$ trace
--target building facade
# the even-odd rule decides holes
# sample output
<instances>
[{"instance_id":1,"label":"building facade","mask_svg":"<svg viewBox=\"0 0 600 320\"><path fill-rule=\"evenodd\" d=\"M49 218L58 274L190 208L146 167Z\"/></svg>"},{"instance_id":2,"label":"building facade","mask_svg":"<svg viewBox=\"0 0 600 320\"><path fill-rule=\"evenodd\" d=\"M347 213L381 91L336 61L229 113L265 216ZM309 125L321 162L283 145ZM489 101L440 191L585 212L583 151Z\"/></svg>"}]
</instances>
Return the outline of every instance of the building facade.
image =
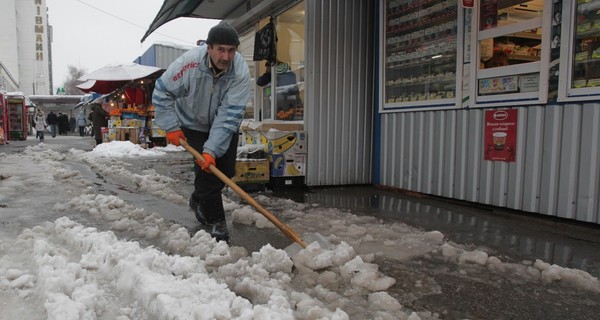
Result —
<instances>
[{"instance_id":1,"label":"building facade","mask_svg":"<svg viewBox=\"0 0 600 320\"><path fill-rule=\"evenodd\" d=\"M0 0L0 31L0 78L0 87L9 92L16 91L29 95L48 95L52 93L51 49L51 29L48 23L48 14L45 0Z\"/></svg>"},{"instance_id":2,"label":"building facade","mask_svg":"<svg viewBox=\"0 0 600 320\"><path fill-rule=\"evenodd\" d=\"M266 0L233 17L224 17L237 27L244 39L240 48L250 65L256 80L264 70L263 62L252 61L256 36L267 23L274 21L277 27L277 52L302 81L302 118L280 118L278 107L287 100L261 98L270 91L255 85L254 119L263 122L299 122L307 133L306 184L310 186L373 184L396 189L591 223L600 224L600 65L600 1L523 0L510 2L493 0L467 1L434 0L430 1L396 0L366 1L272 1Z\"/></svg>"}]
</instances>

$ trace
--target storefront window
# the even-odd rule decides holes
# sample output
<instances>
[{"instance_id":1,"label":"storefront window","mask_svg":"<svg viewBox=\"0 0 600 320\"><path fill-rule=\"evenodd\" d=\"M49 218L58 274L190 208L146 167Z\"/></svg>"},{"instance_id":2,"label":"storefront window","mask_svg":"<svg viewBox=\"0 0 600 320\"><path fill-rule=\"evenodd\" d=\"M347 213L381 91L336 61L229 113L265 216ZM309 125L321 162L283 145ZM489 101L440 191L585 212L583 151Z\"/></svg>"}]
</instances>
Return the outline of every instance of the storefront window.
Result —
<instances>
[{"instance_id":1,"label":"storefront window","mask_svg":"<svg viewBox=\"0 0 600 320\"><path fill-rule=\"evenodd\" d=\"M479 54L478 91L478 96L521 93L531 93L522 97L529 99L539 95L540 73L540 62L542 54L542 28L544 0L527 1L523 0L517 1L482 0L479 9L479 21L478 50ZM486 99L479 99L480 102Z\"/></svg>"},{"instance_id":2,"label":"storefront window","mask_svg":"<svg viewBox=\"0 0 600 320\"><path fill-rule=\"evenodd\" d=\"M427 1L399 0L386 0L384 11L385 15L384 26L384 64L383 68L384 78L383 96L386 108L409 106L455 105L457 58L457 1L445 1L441 0Z\"/></svg>"},{"instance_id":3,"label":"storefront window","mask_svg":"<svg viewBox=\"0 0 600 320\"><path fill-rule=\"evenodd\" d=\"M304 1L274 18L277 36L277 62L273 65L264 60L258 62L258 71L256 82L260 92L261 120L267 120L300 121L304 119L304 47L305 43L304 36L304 21L305 16ZM262 27L269 22L271 18L266 18L258 25ZM273 99L273 91L275 98Z\"/></svg>"},{"instance_id":4,"label":"storefront window","mask_svg":"<svg viewBox=\"0 0 600 320\"><path fill-rule=\"evenodd\" d=\"M574 35L574 42L572 60L573 75L571 81L571 88L581 88L600 87L600 1L578 1L576 5Z\"/></svg>"}]
</instances>

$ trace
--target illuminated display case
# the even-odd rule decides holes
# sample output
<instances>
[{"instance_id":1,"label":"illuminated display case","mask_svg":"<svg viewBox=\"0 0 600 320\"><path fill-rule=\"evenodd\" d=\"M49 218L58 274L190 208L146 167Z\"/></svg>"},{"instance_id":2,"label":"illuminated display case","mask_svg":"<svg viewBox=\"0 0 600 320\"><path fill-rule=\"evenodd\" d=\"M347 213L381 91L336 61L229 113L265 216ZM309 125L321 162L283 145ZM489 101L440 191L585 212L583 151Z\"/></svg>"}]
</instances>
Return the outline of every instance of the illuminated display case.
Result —
<instances>
[{"instance_id":1,"label":"illuminated display case","mask_svg":"<svg viewBox=\"0 0 600 320\"><path fill-rule=\"evenodd\" d=\"M600 96L600 1L582 0L564 1L566 15L564 15L566 19L562 29L564 33L569 34L570 45L561 47L561 55L568 57L568 79L560 82L566 83L566 87L561 96L564 100L597 100Z\"/></svg>"},{"instance_id":2,"label":"illuminated display case","mask_svg":"<svg viewBox=\"0 0 600 320\"><path fill-rule=\"evenodd\" d=\"M425 1L399 0L385 0L383 11L383 60L382 64L384 109L415 107L428 108L456 106L457 73L458 65L457 60L458 26L458 1L433 0Z\"/></svg>"},{"instance_id":3,"label":"illuminated display case","mask_svg":"<svg viewBox=\"0 0 600 320\"><path fill-rule=\"evenodd\" d=\"M9 134L10 140L26 140L27 136L26 117L25 96L8 96L6 100L7 100L7 113Z\"/></svg>"},{"instance_id":4,"label":"illuminated display case","mask_svg":"<svg viewBox=\"0 0 600 320\"><path fill-rule=\"evenodd\" d=\"M473 20L477 25L477 34L475 47L477 60L476 65L474 94L478 106L488 106L496 104L506 104L508 100L518 104L528 101L535 103L547 101L548 89L543 84L547 83L548 70L542 66L548 66L549 58L549 48L546 44L550 35L549 26L550 21L544 15L547 1L541 0L528 1L524 0L517 1L481 0L478 9L478 18Z\"/></svg>"}]
</instances>

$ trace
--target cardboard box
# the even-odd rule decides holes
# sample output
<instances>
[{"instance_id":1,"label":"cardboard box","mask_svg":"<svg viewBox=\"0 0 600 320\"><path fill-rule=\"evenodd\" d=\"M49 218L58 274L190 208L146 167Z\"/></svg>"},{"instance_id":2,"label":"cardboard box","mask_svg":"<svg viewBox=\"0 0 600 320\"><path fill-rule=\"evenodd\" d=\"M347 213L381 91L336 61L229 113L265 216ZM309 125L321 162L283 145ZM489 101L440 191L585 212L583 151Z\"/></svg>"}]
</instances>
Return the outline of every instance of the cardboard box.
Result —
<instances>
[{"instance_id":1,"label":"cardboard box","mask_svg":"<svg viewBox=\"0 0 600 320\"><path fill-rule=\"evenodd\" d=\"M270 174L271 177L284 177L301 176L305 176L306 172L306 154L292 154L289 153L285 154L269 154Z\"/></svg>"},{"instance_id":2,"label":"cardboard box","mask_svg":"<svg viewBox=\"0 0 600 320\"><path fill-rule=\"evenodd\" d=\"M108 127L111 128L122 127L122 120L120 118L112 119L116 117L110 117L112 118L108 120Z\"/></svg>"},{"instance_id":3,"label":"cardboard box","mask_svg":"<svg viewBox=\"0 0 600 320\"><path fill-rule=\"evenodd\" d=\"M259 160L247 159L249 160L240 160L236 161L236 171L235 176L231 179L237 183L269 183L269 163L267 159Z\"/></svg>"},{"instance_id":4,"label":"cardboard box","mask_svg":"<svg viewBox=\"0 0 600 320\"><path fill-rule=\"evenodd\" d=\"M300 131L304 130L304 125L300 123L279 122L273 123L267 123L259 122L250 121L246 122L243 122L241 126L241 130L254 131L267 131L271 130L288 131Z\"/></svg>"},{"instance_id":5,"label":"cardboard box","mask_svg":"<svg viewBox=\"0 0 600 320\"><path fill-rule=\"evenodd\" d=\"M142 121L138 119L124 119L123 118L121 127L142 127Z\"/></svg>"},{"instance_id":6,"label":"cardboard box","mask_svg":"<svg viewBox=\"0 0 600 320\"><path fill-rule=\"evenodd\" d=\"M265 137L267 149L269 153L277 154L288 153L307 153L307 146L306 148L307 141L307 134L303 131L268 131L263 133L264 138Z\"/></svg>"},{"instance_id":7,"label":"cardboard box","mask_svg":"<svg viewBox=\"0 0 600 320\"><path fill-rule=\"evenodd\" d=\"M108 142L115 141L116 139L116 128L111 128L109 127L107 133L103 133L103 140L104 142Z\"/></svg>"},{"instance_id":8,"label":"cardboard box","mask_svg":"<svg viewBox=\"0 0 600 320\"><path fill-rule=\"evenodd\" d=\"M130 141L135 144L139 144L139 128L131 127L119 127L121 128L116 128L116 140L119 141Z\"/></svg>"},{"instance_id":9,"label":"cardboard box","mask_svg":"<svg viewBox=\"0 0 600 320\"><path fill-rule=\"evenodd\" d=\"M265 145L265 148L268 153L278 154L285 153L307 153L307 136L305 131L279 131L275 130L267 131L252 131L244 130L243 133L244 144L261 144Z\"/></svg>"}]
</instances>

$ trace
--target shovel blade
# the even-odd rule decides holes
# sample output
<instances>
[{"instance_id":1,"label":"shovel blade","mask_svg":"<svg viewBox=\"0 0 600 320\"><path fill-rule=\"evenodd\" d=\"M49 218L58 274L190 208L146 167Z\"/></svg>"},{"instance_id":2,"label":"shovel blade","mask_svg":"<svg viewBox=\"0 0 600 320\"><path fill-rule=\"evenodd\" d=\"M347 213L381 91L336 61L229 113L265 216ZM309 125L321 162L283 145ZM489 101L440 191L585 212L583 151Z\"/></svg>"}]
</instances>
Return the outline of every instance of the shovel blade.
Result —
<instances>
[{"instance_id":1,"label":"shovel blade","mask_svg":"<svg viewBox=\"0 0 600 320\"><path fill-rule=\"evenodd\" d=\"M318 233L306 233L302 235L302 239L309 245L314 242L317 242L322 249L327 250L332 250L333 246L325 237ZM294 243L284 249L287 255L292 259L303 249L298 243Z\"/></svg>"}]
</instances>

